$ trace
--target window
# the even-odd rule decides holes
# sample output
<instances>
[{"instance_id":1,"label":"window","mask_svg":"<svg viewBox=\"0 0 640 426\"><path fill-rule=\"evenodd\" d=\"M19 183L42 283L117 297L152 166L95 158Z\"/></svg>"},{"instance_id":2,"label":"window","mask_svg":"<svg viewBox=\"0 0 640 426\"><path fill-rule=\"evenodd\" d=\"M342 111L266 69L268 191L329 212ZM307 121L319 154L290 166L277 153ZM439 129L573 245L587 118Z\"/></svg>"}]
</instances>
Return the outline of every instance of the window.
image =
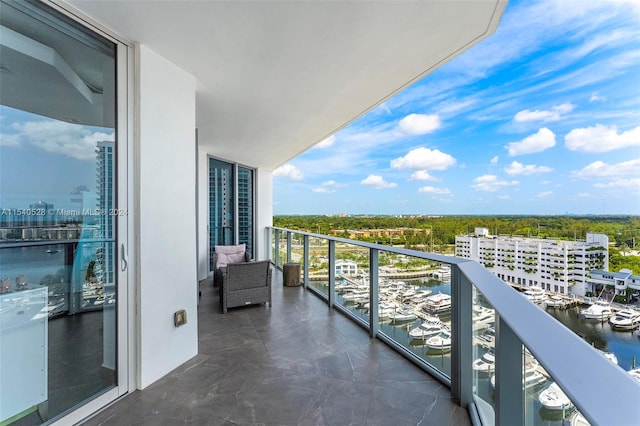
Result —
<instances>
[{"instance_id":1,"label":"window","mask_svg":"<svg viewBox=\"0 0 640 426\"><path fill-rule=\"evenodd\" d=\"M210 269L213 270L213 260L214 246L219 245L246 244L247 250L253 258L254 248L254 203L255 173L253 169L215 159L210 157L209 162L209 230Z\"/></svg>"},{"instance_id":2,"label":"window","mask_svg":"<svg viewBox=\"0 0 640 426\"><path fill-rule=\"evenodd\" d=\"M117 110L117 64L118 44L82 26L67 16L40 2L0 0L0 51L2 60L0 76L0 115L3 143L0 147L0 372L0 424L38 424L55 418L83 403L116 389L119 383L117 328L118 287L122 289L116 262L118 222L126 216L126 206L118 205L116 195L117 160L120 143L116 122Z\"/></svg>"}]
</instances>

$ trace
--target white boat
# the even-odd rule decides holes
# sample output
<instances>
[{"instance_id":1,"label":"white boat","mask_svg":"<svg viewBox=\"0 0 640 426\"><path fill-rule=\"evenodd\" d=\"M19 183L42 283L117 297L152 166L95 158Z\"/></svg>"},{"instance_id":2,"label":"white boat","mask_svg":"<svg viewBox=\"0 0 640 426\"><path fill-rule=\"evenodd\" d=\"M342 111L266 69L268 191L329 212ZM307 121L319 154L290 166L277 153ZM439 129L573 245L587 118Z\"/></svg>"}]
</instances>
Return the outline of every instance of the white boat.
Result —
<instances>
[{"instance_id":1,"label":"white boat","mask_svg":"<svg viewBox=\"0 0 640 426\"><path fill-rule=\"evenodd\" d=\"M479 327L479 326L491 324L495 321L495 310L478 305L474 305L473 309L472 318L472 322L475 328L479 329L485 327Z\"/></svg>"},{"instance_id":2,"label":"white boat","mask_svg":"<svg viewBox=\"0 0 640 426\"><path fill-rule=\"evenodd\" d=\"M609 318L609 322L612 328L620 330L632 330L640 326L640 311L631 310L629 309L625 309L616 312L613 316Z\"/></svg>"},{"instance_id":3,"label":"white boat","mask_svg":"<svg viewBox=\"0 0 640 426\"><path fill-rule=\"evenodd\" d=\"M546 301L548 297L545 291L538 287L529 288L523 292L523 295L532 302L537 304Z\"/></svg>"},{"instance_id":4,"label":"white boat","mask_svg":"<svg viewBox=\"0 0 640 426\"><path fill-rule=\"evenodd\" d=\"M582 414L577 411L576 411L571 415L570 420L570 425L573 426L590 426L590 424L585 418Z\"/></svg>"},{"instance_id":5,"label":"white boat","mask_svg":"<svg viewBox=\"0 0 640 426\"><path fill-rule=\"evenodd\" d=\"M415 320L418 317L415 313L410 310L403 308L399 308L390 316L391 320L395 323L397 323L411 321Z\"/></svg>"},{"instance_id":6,"label":"white boat","mask_svg":"<svg viewBox=\"0 0 640 426\"><path fill-rule=\"evenodd\" d=\"M485 373L489 374L495 371L495 354L492 352L487 352L481 357L475 360L472 365L472 369L477 372L481 373Z\"/></svg>"},{"instance_id":7,"label":"white boat","mask_svg":"<svg viewBox=\"0 0 640 426\"><path fill-rule=\"evenodd\" d=\"M545 303L547 307L562 307L566 304L565 300L566 299L561 296L557 295L553 295L549 297L548 298Z\"/></svg>"},{"instance_id":8,"label":"white boat","mask_svg":"<svg viewBox=\"0 0 640 426\"><path fill-rule=\"evenodd\" d=\"M549 410L567 410L571 409L574 405L572 402L555 382L553 382L539 394L538 399L542 406Z\"/></svg>"},{"instance_id":9,"label":"white boat","mask_svg":"<svg viewBox=\"0 0 640 426\"><path fill-rule=\"evenodd\" d=\"M439 293L438 294L430 295L424 299L423 310L429 313L434 314L438 314L450 312L451 308L451 296L447 294Z\"/></svg>"},{"instance_id":10,"label":"white boat","mask_svg":"<svg viewBox=\"0 0 640 426\"><path fill-rule=\"evenodd\" d=\"M432 273L432 277L436 279L444 281L445 280L450 280L451 278L451 270L449 266L443 266L436 271Z\"/></svg>"},{"instance_id":11,"label":"white boat","mask_svg":"<svg viewBox=\"0 0 640 426\"><path fill-rule=\"evenodd\" d=\"M449 330L443 329L440 333L427 339L425 342L425 346L426 346L431 350L442 352L447 352L451 350L451 334Z\"/></svg>"},{"instance_id":12,"label":"white boat","mask_svg":"<svg viewBox=\"0 0 640 426\"><path fill-rule=\"evenodd\" d=\"M547 381L547 378L534 367L525 370L524 379L524 385L525 389L529 389L543 383ZM495 388L495 375L493 375L490 380L492 388Z\"/></svg>"},{"instance_id":13,"label":"white boat","mask_svg":"<svg viewBox=\"0 0 640 426\"><path fill-rule=\"evenodd\" d=\"M581 310L580 314L586 319L593 319L604 320L609 318L613 314L613 310L611 308L610 303L602 300L597 300L591 305L585 309Z\"/></svg>"},{"instance_id":14,"label":"white boat","mask_svg":"<svg viewBox=\"0 0 640 426\"><path fill-rule=\"evenodd\" d=\"M431 337L436 335L447 328L445 324L441 322L439 318L435 317L426 317L420 325L416 327L409 331L409 335L412 339L419 340L426 340Z\"/></svg>"},{"instance_id":15,"label":"white boat","mask_svg":"<svg viewBox=\"0 0 640 426\"><path fill-rule=\"evenodd\" d=\"M352 290L354 291L349 291L343 294L342 297L343 298L345 302L350 302L355 303L356 300L360 300L364 298L368 298L369 297L369 293L368 291L358 290Z\"/></svg>"},{"instance_id":16,"label":"white boat","mask_svg":"<svg viewBox=\"0 0 640 426\"><path fill-rule=\"evenodd\" d=\"M636 368L629 371L628 370L628 374L629 374L638 381L640 382L640 368Z\"/></svg>"}]
</instances>

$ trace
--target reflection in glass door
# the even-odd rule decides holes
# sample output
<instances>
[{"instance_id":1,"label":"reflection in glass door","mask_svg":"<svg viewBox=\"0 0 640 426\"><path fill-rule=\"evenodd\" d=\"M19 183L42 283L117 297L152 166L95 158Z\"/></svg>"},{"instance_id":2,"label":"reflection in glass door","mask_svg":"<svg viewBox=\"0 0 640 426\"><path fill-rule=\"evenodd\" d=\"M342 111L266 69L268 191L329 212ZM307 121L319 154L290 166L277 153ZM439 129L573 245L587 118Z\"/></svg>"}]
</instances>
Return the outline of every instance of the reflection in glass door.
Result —
<instances>
[{"instance_id":1,"label":"reflection in glass door","mask_svg":"<svg viewBox=\"0 0 640 426\"><path fill-rule=\"evenodd\" d=\"M254 170L234 164L211 158L209 158L209 191L210 267L213 271L213 260L214 246L219 245L246 244L247 252L253 255L254 227Z\"/></svg>"},{"instance_id":2,"label":"reflection in glass door","mask_svg":"<svg viewBox=\"0 0 640 426\"><path fill-rule=\"evenodd\" d=\"M116 307L117 303L116 228L118 219L126 214L126 210L117 204L115 194L117 142L116 127L116 44L86 29L64 15L39 2L0 0L0 59L0 244L0 424L39 424L50 420L117 385Z\"/></svg>"}]
</instances>

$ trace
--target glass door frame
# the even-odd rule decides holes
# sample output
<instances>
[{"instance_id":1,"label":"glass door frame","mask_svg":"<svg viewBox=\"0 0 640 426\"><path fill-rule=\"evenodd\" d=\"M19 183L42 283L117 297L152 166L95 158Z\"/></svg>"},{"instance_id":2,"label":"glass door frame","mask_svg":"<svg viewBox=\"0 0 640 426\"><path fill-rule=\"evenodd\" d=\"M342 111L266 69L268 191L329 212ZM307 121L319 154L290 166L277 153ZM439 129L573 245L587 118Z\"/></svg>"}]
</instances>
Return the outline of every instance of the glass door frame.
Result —
<instances>
[{"instance_id":1,"label":"glass door frame","mask_svg":"<svg viewBox=\"0 0 640 426\"><path fill-rule=\"evenodd\" d=\"M134 194L135 173L134 162L135 157L134 142L134 104L135 48L133 44L119 37L89 17L78 11L70 5L54 0L40 0L45 4L72 19L78 24L94 32L116 44L116 147L116 178L114 184L118 210L127 213L115 215L116 244L114 256L117 275L116 332L117 385L109 389L48 424L59 425L75 424L90 416L125 394L136 389L135 316L135 287L130 284L135 282L136 274L135 250L133 244L135 240L136 212Z\"/></svg>"},{"instance_id":2,"label":"glass door frame","mask_svg":"<svg viewBox=\"0 0 640 426\"><path fill-rule=\"evenodd\" d=\"M210 176L211 170L211 160L218 161L229 165L232 171L231 182L233 186L233 217L232 234L233 240L230 244L239 244L239 203L238 190L239 186L238 179L238 172L239 168L243 168L252 172L252 181L251 194L252 200L251 223L252 221L251 231L252 245L249 253L253 259L256 254L256 239L257 235L256 228L256 219L257 169L236 162L230 161L217 157L211 155L207 155L207 226L208 236L207 240L208 252L208 273L212 272L212 266L210 261L210 257L213 250L211 243L211 198Z\"/></svg>"}]
</instances>

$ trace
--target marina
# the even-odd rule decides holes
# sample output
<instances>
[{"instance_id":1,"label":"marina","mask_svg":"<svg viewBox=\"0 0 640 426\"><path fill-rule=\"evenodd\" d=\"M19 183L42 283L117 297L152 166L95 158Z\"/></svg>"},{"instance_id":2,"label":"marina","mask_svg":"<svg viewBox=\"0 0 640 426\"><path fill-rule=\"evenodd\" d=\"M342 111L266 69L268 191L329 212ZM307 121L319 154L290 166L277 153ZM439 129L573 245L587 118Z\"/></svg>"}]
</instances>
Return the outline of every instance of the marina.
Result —
<instances>
[{"instance_id":1,"label":"marina","mask_svg":"<svg viewBox=\"0 0 640 426\"><path fill-rule=\"evenodd\" d=\"M379 315L380 330L441 371L450 372L451 330L450 306L451 300L451 288L449 279L438 280L428 276L419 279L398 281L382 277L379 284L380 300L380 312L391 312L395 310L409 311L415 313L416 319L403 322L392 321L389 314ZM616 313L628 311L640 314L640 309L634 306L624 306L596 298L581 298L536 291L526 294L522 291L523 295L578 335L600 352L604 357L626 371L634 371L640 378L640 368L634 369L640 361L640 323L629 329L616 328L610 321ZM545 425L558 425L569 424L570 416L578 417L572 403L544 369L530 354L525 353L527 360L525 374L525 394L527 411L536 413L534 424ZM474 304L473 342L475 347L473 367L477 395L493 405L494 393L492 382L495 372L495 335L494 312L491 307L482 305L480 297ZM336 281L336 303L340 304L367 322L369 309L368 278L338 277ZM365 294L366 304L359 304L351 298L352 293ZM310 284L326 294L326 283L314 281Z\"/></svg>"},{"instance_id":2,"label":"marina","mask_svg":"<svg viewBox=\"0 0 640 426\"><path fill-rule=\"evenodd\" d=\"M380 330L441 371L451 374L451 290L450 279L443 270L442 279L436 279L433 274L424 273L417 279L380 277L379 286L380 302L379 307ZM615 359L619 366L626 371L634 370L640 360L640 323L631 323L630 329L619 328L609 321L615 317L614 313L629 311L633 314L640 312L637 308L610 303L603 299L570 297L562 295L546 294L546 298L538 295L539 303L532 302L572 330L610 359ZM477 382L477 394L491 404L494 397L491 379L495 373L494 345L495 341L494 313L490 306L483 305L481 296L474 304L473 318L474 342L475 348L473 369ZM3 260L11 258L13 268L7 268L7 264L1 265L2 277L13 277L9 280L14 284L16 277L21 277L19 282L39 283L47 275L54 274L65 267L64 251L51 253L41 248L22 248L18 249L3 249ZM561 395L554 389L552 380L540 365L531 363L526 374L527 391L526 396L527 409L536 413L536 424L555 425L567 424L573 408L554 409L552 399L563 400ZM370 307L368 276L347 277L339 276L336 280L336 302L367 322ZM87 303L97 306L113 303L112 297L89 285L82 289ZM604 309L604 314L584 315L590 310L595 311L594 306L611 309L611 315ZM313 280L310 284L326 294L326 282ZM29 257L38 259L30 269L23 267L27 263L21 260Z\"/></svg>"}]
</instances>

